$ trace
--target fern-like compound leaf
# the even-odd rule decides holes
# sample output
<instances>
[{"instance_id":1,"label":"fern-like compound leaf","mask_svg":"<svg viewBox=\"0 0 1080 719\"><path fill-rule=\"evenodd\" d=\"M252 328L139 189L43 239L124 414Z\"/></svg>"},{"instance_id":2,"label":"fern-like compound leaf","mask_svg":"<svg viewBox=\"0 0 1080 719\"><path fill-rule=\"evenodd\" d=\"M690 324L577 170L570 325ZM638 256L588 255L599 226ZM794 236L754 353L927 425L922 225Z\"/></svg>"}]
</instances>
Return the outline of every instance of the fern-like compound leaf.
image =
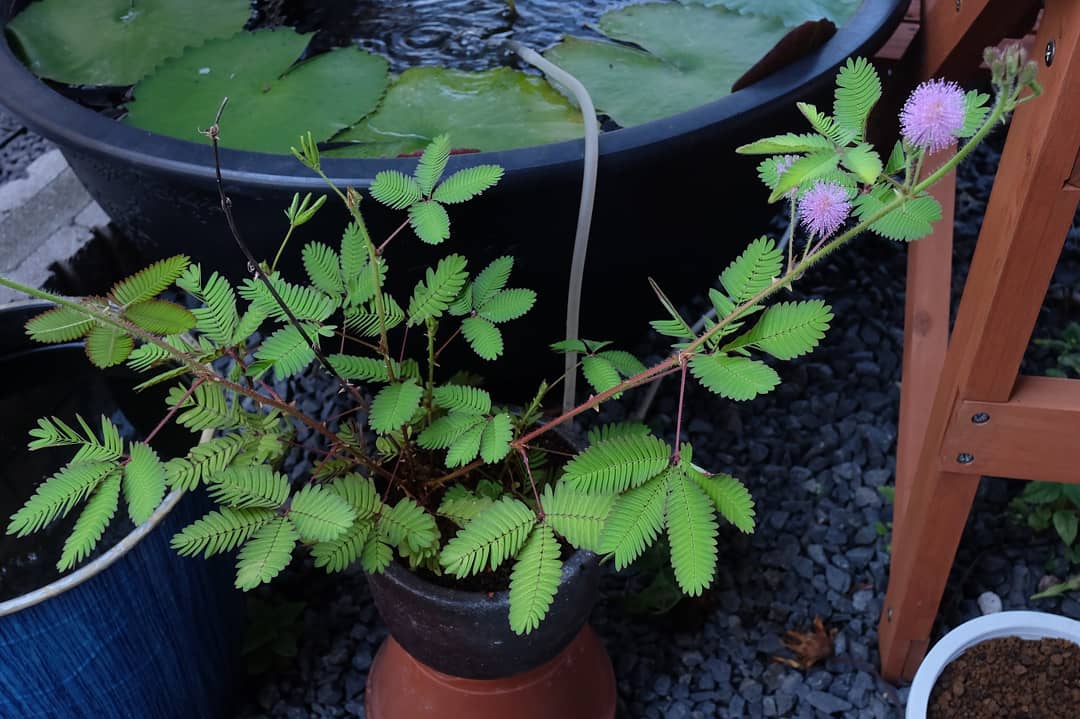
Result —
<instances>
[{"instance_id":1,"label":"fern-like compound leaf","mask_svg":"<svg viewBox=\"0 0 1080 719\"><path fill-rule=\"evenodd\" d=\"M363 337L377 337L380 333L379 326L379 316L372 302L363 307L348 309L345 313L345 326ZM384 326L388 331L401 324L405 319L405 312L396 301L389 294L384 294Z\"/></svg>"},{"instance_id":2,"label":"fern-like compound leaf","mask_svg":"<svg viewBox=\"0 0 1080 719\"><path fill-rule=\"evenodd\" d=\"M645 371L646 369L645 365L632 354L628 352L620 350L605 350L596 354L596 356L608 362L624 377L630 377Z\"/></svg>"},{"instance_id":3,"label":"fern-like compound leaf","mask_svg":"<svg viewBox=\"0 0 1080 719\"><path fill-rule=\"evenodd\" d=\"M239 453L243 445L243 439L237 435L223 435L196 446L184 457L176 457L165 463L166 481L171 488L190 491L228 467Z\"/></svg>"},{"instance_id":4,"label":"fern-like compound leaf","mask_svg":"<svg viewBox=\"0 0 1080 719\"><path fill-rule=\"evenodd\" d=\"M526 634L537 628L547 613L558 589L562 573L561 548L551 528L545 524L535 528L519 553L511 575L509 595L509 620L511 629L518 635Z\"/></svg>"},{"instance_id":5,"label":"fern-like compound leaf","mask_svg":"<svg viewBox=\"0 0 1080 719\"><path fill-rule=\"evenodd\" d=\"M323 322L338 308L335 299L309 286L292 284L282 279L275 273L266 277L284 304L298 321ZM250 301L254 307L266 316L281 322L289 322L288 315L264 283L261 278L247 278L239 289L240 296Z\"/></svg>"},{"instance_id":6,"label":"fern-like compound leaf","mask_svg":"<svg viewBox=\"0 0 1080 719\"><path fill-rule=\"evenodd\" d=\"M536 300L536 294L533 290L520 288L513 288L500 291L482 305L478 307L477 312L480 316L494 323L502 323L519 318L527 313L533 306Z\"/></svg>"},{"instance_id":7,"label":"fern-like compound leaf","mask_svg":"<svg viewBox=\"0 0 1080 719\"><path fill-rule=\"evenodd\" d=\"M935 198L926 193L906 202L870 225L870 230L881 236L891 240L908 242L920 239L930 234L933 224L941 219L942 207ZM876 187L871 192L857 196L854 202L854 214L861 220L875 215L886 207L893 199L893 190L888 187Z\"/></svg>"},{"instance_id":8,"label":"fern-like compound leaf","mask_svg":"<svg viewBox=\"0 0 1080 719\"><path fill-rule=\"evenodd\" d=\"M968 138L975 134L984 122L990 110L987 104L992 96L975 90L971 90L965 94L965 115L963 127L957 134L958 138Z\"/></svg>"},{"instance_id":9,"label":"fern-like compound leaf","mask_svg":"<svg viewBox=\"0 0 1080 719\"><path fill-rule=\"evenodd\" d=\"M181 386L171 388L166 402L171 408L183 399L181 410L176 416L175 422L193 431L201 431L207 429L229 429L239 425L240 419L236 406L229 403L221 386L217 384L203 383L198 386L189 394L187 389Z\"/></svg>"},{"instance_id":10,"label":"fern-like compound leaf","mask_svg":"<svg viewBox=\"0 0 1080 719\"><path fill-rule=\"evenodd\" d=\"M653 544L664 525L667 487L666 472L619 496L609 514L599 540L599 549L603 554L614 554L614 563L617 570L626 567L639 557L645 549Z\"/></svg>"},{"instance_id":11,"label":"fern-like compound leaf","mask_svg":"<svg viewBox=\"0 0 1080 719\"><path fill-rule=\"evenodd\" d=\"M26 323L25 328L28 335L35 341L45 343L53 343L72 342L85 336L94 326L94 321L86 314L74 308L63 306L53 308L35 316Z\"/></svg>"},{"instance_id":12,"label":"fern-like compound leaf","mask_svg":"<svg viewBox=\"0 0 1080 719\"><path fill-rule=\"evenodd\" d=\"M330 485L330 489L349 504L355 512L358 519L364 519L369 518L379 511L382 505L378 492L372 480L355 473L350 473L333 481Z\"/></svg>"},{"instance_id":13,"label":"fern-like compound leaf","mask_svg":"<svg viewBox=\"0 0 1080 719\"><path fill-rule=\"evenodd\" d=\"M74 506L83 501L101 482L104 478L116 469L115 461L104 460L78 463L70 463L54 474L37 488L34 495L13 515L7 528L7 533L22 537L43 528L59 516L66 516Z\"/></svg>"},{"instance_id":14,"label":"fern-like compound leaf","mask_svg":"<svg viewBox=\"0 0 1080 719\"><path fill-rule=\"evenodd\" d=\"M654 436L622 435L592 446L567 463L564 468L563 480L582 493L591 494L609 494L622 492L641 485L663 471L668 465L671 453L667 444Z\"/></svg>"},{"instance_id":15,"label":"fern-like compound leaf","mask_svg":"<svg viewBox=\"0 0 1080 719\"><path fill-rule=\"evenodd\" d=\"M491 409L491 400L490 395L487 391L477 387L458 385L445 385L434 389L433 394L435 402L439 406L452 411L462 412L479 415L487 414Z\"/></svg>"},{"instance_id":16,"label":"fern-like compound leaf","mask_svg":"<svg viewBox=\"0 0 1080 719\"><path fill-rule=\"evenodd\" d=\"M170 546L182 556L194 556L200 553L206 558L223 552L230 551L249 539L257 530L277 516L273 510L263 508L235 509L228 507L220 507L188 525L172 537Z\"/></svg>"},{"instance_id":17,"label":"fern-like compound leaf","mask_svg":"<svg viewBox=\"0 0 1080 719\"><path fill-rule=\"evenodd\" d=\"M781 198L789 191L821 177L835 170L839 164L840 157L834 150L811 153L795 161L781 176L768 201L774 202Z\"/></svg>"},{"instance_id":18,"label":"fern-like compound leaf","mask_svg":"<svg viewBox=\"0 0 1080 719\"><path fill-rule=\"evenodd\" d=\"M503 256L494 260L475 277L471 285L473 305L477 307L484 305L505 287L513 267L514 260L513 256Z\"/></svg>"},{"instance_id":19,"label":"fern-like compound leaf","mask_svg":"<svg viewBox=\"0 0 1080 719\"><path fill-rule=\"evenodd\" d=\"M477 355L486 360L495 360L503 353L504 345L501 331L490 321L481 317L469 317L462 321L462 333L469 345Z\"/></svg>"},{"instance_id":20,"label":"fern-like compound leaf","mask_svg":"<svg viewBox=\"0 0 1080 719\"><path fill-rule=\"evenodd\" d=\"M884 173L891 176L900 172L906 165L906 155L902 140L898 140L894 146L885 165Z\"/></svg>"},{"instance_id":21,"label":"fern-like compound leaf","mask_svg":"<svg viewBox=\"0 0 1080 719\"><path fill-rule=\"evenodd\" d=\"M124 444L118 428L113 422L103 415L100 417L101 429L101 440L99 440L89 426L81 416L75 415L85 434L85 440L72 459L72 463L102 460L117 460L122 456Z\"/></svg>"},{"instance_id":22,"label":"fern-like compound leaf","mask_svg":"<svg viewBox=\"0 0 1080 719\"><path fill-rule=\"evenodd\" d=\"M163 335L173 335L183 333L195 328L198 319L192 312L181 306L169 301L153 299L138 302L127 307L123 313L125 318L136 325L152 333Z\"/></svg>"},{"instance_id":23,"label":"fern-like compound leaf","mask_svg":"<svg viewBox=\"0 0 1080 719\"><path fill-rule=\"evenodd\" d=\"M135 346L132 337L117 327L97 325L90 330L86 337L85 350L90 361L96 366L103 369L121 364L128 358Z\"/></svg>"},{"instance_id":24,"label":"fern-like compound leaf","mask_svg":"<svg viewBox=\"0 0 1080 719\"><path fill-rule=\"evenodd\" d=\"M834 118L839 125L854 132L854 140L860 140L864 137L867 120L873 108L881 97L882 92L880 80L874 67L864 57L854 59L850 58L837 74L834 104Z\"/></svg>"},{"instance_id":25,"label":"fern-like compound leaf","mask_svg":"<svg viewBox=\"0 0 1080 719\"><path fill-rule=\"evenodd\" d=\"M328 573L343 571L359 559L363 549L373 529L373 525L370 519L356 519L348 529L332 541L316 543L312 548L311 552L316 568L325 568Z\"/></svg>"},{"instance_id":26,"label":"fern-like compound leaf","mask_svg":"<svg viewBox=\"0 0 1080 719\"><path fill-rule=\"evenodd\" d=\"M705 387L714 393L726 398L738 401L744 401L769 392L779 384L780 379L775 370L762 362L744 357L734 357L721 354L702 354L693 356L690 362L690 371Z\"/></svg>"},{"instance_id":27,"label":"fern-like compound leaf","mask_svg":"<svg viewBox=\"0 0 1080 719\"><path fill-rule=\"evenodd\" d=\"M117 508L120 490L120 480L118 474L114 473L104 479L87 502L64 545L57 567L61 571L66 571L88 557L101 538L106 528L114 516Z\"/></svg>"},{"instance_id":28,"label":"fern-like compound leaf","mask_svg":"<svg viewBox=\"0 0 1080 719\"><path fill-rule=\"evenodd\" d=\"M466 270L466 258L455 254L442 258L434 270L427 269L424 280L417 284L409 303L408 312L408 325L413 326L418 325L429 319L440 317L462 290L468 278Z\"/></svg>"},{"instance_id":29,"label":"fern-like compound leaf","mask_svg":"<svg viewBox=\"0 0 1080 719\"><path fill-rule=\"evenodd\" d=\"M655 331L663 335L683 339L691 339L696 335L690 326L682 317L674 305L654 280L650 276L648 283L671 318L670 320L659 320L649 322Z\"/></svg>"},{"instance_id":30,"label":"fern-like compound leaf","mask_svg":"<svg viewBox=\"0 0 1080 719\"><path fill-rule=\"evenodd\" d=\"M296 326L289 324L279 328L269 337L264 340L255 353L258 362L251 365L249 371L258 373L272 367L276 380L285 379L301 372L309 366L316 358L315 350L310 341Z\"/></svg>"},{"instance_id":31,"label":"fern-like compound leaf","mask_svg":"<svg viewBox=\"0 0 1080 719\"><path fill-rule=\"evenodd\" d=\"M370 192L373 198L392 209L401 210L406 208L423 199L424 194L418 182L413 178L395 170L387 170L377 173L370 186Z\"/></svg>"},{"instance_id":32,"label":"fern-like compound leaf","mask_svg":"<svg viewBox=\"0 0 1080 719\"><path fill-rule=\"evenodd\" d=\"M171 285L185 272L191 260L186 256L177 255L156 262L114 285L110 292L111 298L118 304L124 307L153 298Z\"/></svg>"},{"instance_id":33,"label":"fern-like compound leaf","mask_svg":"<svg viewBox=\"0 0 1080 719\"><path fill-rule=\"evenodd\" d=\"M345 289L340 270L340 259L335 251L325 244L318 242L310 242L302 249L302 258L306 273L314 286L328 295L335 296L343 294Z\"/></svg>"},{"instance_id":34,"label":"fern-like compound leaf","mask_svg":"<svg viewBox=\"0 0 1080 719\"><path fill-rule=\"evenodd\" d=\"M464 466L476 458L480 451L486 420L476 423L449 444L445 464L448 468L452 468Z\"/></svg>"},{"instance_id":35,"label":"fern-like compound leaf","mask_svg":"<svg viewBox=\"0 0 1080 719\"><path fill-rule=\"evenodd\" d=\"M597 356L586 356L581 359L583 375L596 394L600 394L617 385L621 378L619 372L607 359Z\"/></svg>"},{"instance_id":36,"label":"fern-like compound leaf","mask_svg":"<svg viewBox=\"0 0 1080 719\"><path fill-rule=\"evenodd\" d=\"M666 510L667 531L671 552L671 560L677 582L682 590L690 596L699 596L714 578L717 560L717 550L716 543L717 527L713 505L695 481L690 478L683 467L679 466L672 469L668 474L668 498Z\"/></svg>"},{"instance_id":37,"label":"fern-like compound leaf","mask_svg":"<svg viewBox=\"0 0 1080 719\"><path fill-rule=\"evenodd\" d=\"M460 527L464 527L481 512L492 504L494 500L486 496L478 496L468 489L461 485L453 485L445 494L436 512L441 516L448 518Z\"/></svg>"},{"instance_id":38,"label":"fern-like compound leaf","mask_svg":"<svg viewBox=\"0 0 1080 719\"><path fill-rule=\"evenodd\" d=\"M811 133L799 134L787 133L756 141L736 148L736 153L753 155L766 154L787 154L806 153L832 149L833 145L827 138Z\"/></svg>"},{"instance_id":39,"label":"fern-like compound leaf","mask_svg":"<svg viewBox=\"0 0 1080 719\"><path fill-rule=\"evenodd\" d=\"M725 350L753 346L779 359L786 360L803 355L813 350L825 335L832 317L831 308L819 299L809 301L780 303L767 308L758 323L748 332L725 346Z\"/></svg>"},{"instance_id":40,"label":"fern-like compound leaf","mask_svg":"<svg viewBox=\"0 0 1080 719\"><path fill-rule=\"evenodd\" d=\"M442 175L449 159L451 149L451 145L448 135L443 134L434 137L424 150L418 163L415 173L416 180L425 196L431 194Z\"/></svg>"},{"instance_id":41,"label":"fern-like compound leaf","mask_svg":"<svg viewBox=\"0 0 1080 719\"><path fill-rule=\"evenodd\" d=\"M417 384L415 380L410 379L401 383L388 385L380 390L371 404L369 418L369 424L377 433L384 434L399 430L408 423L419 407L424 392L423 387Z\"/></svg>"},{"instance_id":42,"label":"fern-like compound leaf","mask_svg":"<svg viewBox=\"0 0 1080 719\"><path fill-rule=\"evenodd\" d=\"M497 165L480 165L458 171L446 178L433 192L432 199L449 204L461 203L470 200L496 184L503 176L503 168Z\"/></svg>"},{"instance_id":43,"label":"fern-like compound leaf","mask_svg":"<svg viewBox=\"0 0 1080 719\"><path fill-rule=\"evenodd\" d=\"M883 164L877 152L869 144L861 143L845 150L841 159L841 164L856 175L863 184L870 184L876 181L883 171Z\"/></svg>"},{"instance_id":44,"label":"fern-like compound leaf","mask_svg":"<svg viewBox=\"0 0 1080 719\"><path fill-rule=\"evenodd\" d=\"M341 273L347 284L362 271L368 264L370 257L361 229L356 223L352 221L343 232L340 255Z\"/></svg>"},{"instance_id":45,"label":"fern-like compound leaf","mask_svg":"<svg viewBox=\"0 0 1080 719\"><path fill-rule=\"evenodd\" d=\"M724 270L720 277L721 283L730 299L737 304L747 301L765 289L780 273L783 260L783 251L777 248L775 242L770 238L763 236L749 244L745 250Z\"/></svg>"},{"instance_id":46,"label":"fern-like compound leaf","mask_svg":"<svg viewBox=\"0 0 1080 719\"><path fill-rule=\"evenodd\" d=\"M155 451L150 446L140 442L132 442L129 447L130 459L123 469L123 489L131 520L136 525L141 525L151 516L164 497L166 482L166 469Z\"/></svg>"},{"instance_id":47,"label":"fern-like compound leaf","mask_svg":"<svg viewBox=\"0 0 1080 719\"><path fill-rule=\"evenodd\" d=\"M364 570L369 573L381 573L390 563L393 557L392 548L377 538L374 533L370 533L361 551L361 564Z\"/></svg>"},{"instance_id":48,"label":"fern-like compound leaf","mask_svg":"<svg viewBox=\"0 0 1080 719\"><path fill-rule=\"evenodd\" d=\"M327 358L332 367L345 379L353 379L365 381L382 382L389 381L386 362L380 358L361 357L343 354L333 354ZM396 375L398 367L393 363Z\"/></svg>"},{"instance_id":49,"label":"fern-like compound leaf","mask_svg":"<svg viewBox=\"0 0 1080 719\"><path fill-rule=\"evenodd\" d=\"M605 523L615 502L615 495L589 495L577 492L565 482L558 482L553 490L551 485L546 486L541 501L545 515L545 522L575 548L598 552L600 548L600 537Z\"/></svg>"},{"instance_id":50,"label":"fern-like compound leaf","mask_svg":"<svg viewBox=\"0 0 1080 719\"><path fill-rule=\"evenodd\" d=\"M619 422L596 426L589 430L587 435L588 445L595 445L608 440L623 436L642 437L650 434L650 429L642 422Z\"/></svg>"},{"instance_id":51,"label":"fern-like compound leaf","mask_svg":"<svg viewBox=\"0 0 1080 719\"><path fill-rule=\"evenodd\" d=\"M449 572L460 579L478 573L488 566L494 570L506 560L519 552L536 523L536 516L530 508L520 501L511 497L504 497L482 511L450 540L442 550L439 563Z\"/></svg>"},{"instance_id":52,"label":"fern-like compound leaf","mask_svg":"<svg viewBox=\"0 0 1080 719\"><path fill-rule=\"evenodd\" d=\"M296 529L291 521L284 517L275 517L258 528L253 535L243 546L237 558L237 572L235 586L243 591L247 591L273 579L286 567L291 559L293 549L299 537Z\"/></svg>"},{"instance_id":53,"label":"fern-like compound leaf","mask_svg":"<svg viewBox=\"0 0 1080 719\"><path fill-rule=\"evenodd\" d=\"M476 426L484 424L485 420L482 415L454 412L438 419L420 433L417 438L418 445L427 449L447 449L464 434Z\"/></svg>"},{"instance_id":54,"label":"fern-like compound leaf","mask_svg":"<svg viewBox=\"0 0 1080 719\"><path fill-rule=\"evenodd\" d=\"M177 281L177 285L202 302L206 306L192 310L197 321L196 327L219 346L235 343L240 320L237 309L236 293L228 280L217 272L213 272L203 285L201 278L201 269L199 265L190 265L182 277ZM242 341L247 339L251 332L243 334Z\"/></svg>"},{"instance_id":55,"label":"fern-like compound leaf","mask_svg":"<svg viewBox=\"0 0 1080 719\"><path fill-rule=\"evenodd\" d=\"M287 478L266 465L227 468L209 479L209 494L217 503L239 509L248 508L260 508L277 509L287 500L289 492L289 483Z\"/></svg>"},{"instance_id":56,"label":"fern-like compound leaf","mask_svg":"<svg viewBox=\"0 0 1080 719\"><path fill-rule=\"evenodd\" d=\"M754 500L744 485L737 479L729 475L723 474L708 476L693 467L687 469L688 474L706 494L723 517L744 533L753 533L755 525Z\"/></svg>"},{"instance_id":57,"label":"fern-like compound leaf","mask_svg":"<svg viewBox=\"0 0 1080 719\"><path fill-rule=\"evenodd\" d=\"M795 105L808 121L815 131L826 137L837 146L845 146L855 139L855 131L839 123L833 118L823 113L810 103L799 102Z\"/></svg>"},{"instance_id":58,"label":"fern-like compound leaf","mask_svg":"<svg viewBox=\"0 0 1080 719\"><path fill-rule=\"evenodd\" d=\"M484 462L491 464L501 461L510 452L510 443L513 438L513 429L510 415L506 413L500 413L491 418L484 427L480 442L479 453Z\"/></svg>"},{"instance_id":59,"label":"fern-like compound leaf","mask_svg":"<svg viewBox=\"0 0 1080 719\"><path fill-rule=\"evenodd\" d=\"M406 556L418 554L429 550L438 543L439 533L433 516L427 512L410 498L403 498L391 508L384 508L379 516L377 526L380 537L391 546L397 546L402 554Z\"/></svg>"},{"instance_id":60,"label":"fern-like compound leaf","mask_svg":"<svg viewBox=\"0 0 1080 719\"><path fill-rule=\"evenodd\" d=\"M408 212L410 224L419 239L430 245L439 245L450 237L450 219L443 205L433 200L426 200L410 206Z\"/></svg>"},{"instance_id":61,"label":"fern-like compound leaf","mask_svg":"<svg viewBox=\"0 0 1080 719\"><path fill-rule=\"evenodd\" d=\"M356 518L356 511L342 498L336 493L320 485L308 484L292 497L287 516L292 520L301 538L306 541L317 542L333 541L349 529Z\"/></svg>"}]
</instances>

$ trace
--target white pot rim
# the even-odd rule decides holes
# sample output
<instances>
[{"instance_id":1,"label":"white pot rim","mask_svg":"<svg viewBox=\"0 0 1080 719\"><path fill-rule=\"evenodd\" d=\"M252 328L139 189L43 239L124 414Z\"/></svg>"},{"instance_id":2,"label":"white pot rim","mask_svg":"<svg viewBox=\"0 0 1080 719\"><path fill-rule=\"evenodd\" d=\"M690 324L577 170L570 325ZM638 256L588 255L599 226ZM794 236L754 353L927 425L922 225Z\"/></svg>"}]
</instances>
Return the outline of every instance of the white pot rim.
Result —
<instances>
[{"instance_id":1,"label":"white pot rim","mask_svg":"<svg viewBox=\"0 0 1080 719\"><path fill-rule=\"evenodd\" d=\"M940 674L948 664L972 646L991 639L1014 636L1024 639L1063 638L1080 644L1080 622L1058 615L1035 611L1004 611L976 618L964 623L947 633L931 650L921 664L912 683L906 710L906 719L925 719L931 692Z\"/></svg>"}]
</instances>

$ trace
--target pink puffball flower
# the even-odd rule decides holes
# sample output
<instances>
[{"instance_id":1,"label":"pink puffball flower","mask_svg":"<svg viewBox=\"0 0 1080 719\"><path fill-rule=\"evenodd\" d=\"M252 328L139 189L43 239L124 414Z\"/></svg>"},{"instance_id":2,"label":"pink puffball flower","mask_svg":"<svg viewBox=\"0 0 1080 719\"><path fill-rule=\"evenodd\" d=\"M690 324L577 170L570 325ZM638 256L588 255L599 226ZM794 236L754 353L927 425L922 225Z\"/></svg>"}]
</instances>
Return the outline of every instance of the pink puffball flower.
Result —
<instances>
[{"instance_id":1,"label":"pink puffball flower","mask_svg":"<svg viewBox=\"0 0 1080 719\"><path fill-rule=\"evenodd\" d=\"M938 79L920 83L908 98L900 114L901 128L904 139L913 146L922 148L930 154L953 144L964 125L966 110L965 94L958 84Z\"/></svg>"},{"instance_id":2,"label":"pink puffball flower","mask_svg":"<svg viewBox=\"0 0 1080 719\"><path fill-rule=\"evenodd\" d=\"M822 237L831 236L843 225L851 210L851 204L846 190L840 185L834 182L825 182L819 181L802 196L798 206L801 222L812 234Z\"/></svg>"}]
</instances>

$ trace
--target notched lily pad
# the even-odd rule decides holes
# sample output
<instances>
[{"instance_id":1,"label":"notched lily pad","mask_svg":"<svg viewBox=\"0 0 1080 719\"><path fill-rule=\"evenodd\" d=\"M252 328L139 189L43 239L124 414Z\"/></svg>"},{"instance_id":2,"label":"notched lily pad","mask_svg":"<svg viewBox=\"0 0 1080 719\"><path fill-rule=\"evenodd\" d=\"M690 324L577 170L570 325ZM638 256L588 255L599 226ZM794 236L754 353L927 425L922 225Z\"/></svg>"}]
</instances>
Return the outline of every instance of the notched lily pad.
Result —
<instances>
[{"instance_id":1,"label":"notched lily pad","mask_svg":"<svg viewBox=\"0 0 1080 719\"><path fill-rule=\"evenodd\" d=\"M685 111L728 95L734 82L785 35L786 29L780 20L740 14L722 8L674 3L649 3L630 6L606 13L599 22L599 30L614 40L634 45L570 37L546 52L545 56L578 77L588 89L598 109L623 126L632 126Z\"/></svg>"},{"instance_id":2,"label":"notched lily pad","mask_svg":"<svg viewBox=\"0 0 1080 719\"><path fill-rule=\"evenodd\" d=\"M488 151L502 150L579 138L583 133L583 123L579 110L544 80L509 68L501 68L480 72L460 71L434 67L418 67L406 70L390 88L380 108L372 115L333 140L354 143L330 151L331 155L347 157L389 157L421 151L436 135L451 132L455 148Z\"/></svg>"},{"instance_id":3,"label":"notched lily pad","mask_svg":"<svg viewBox=\"0 0 1080 719\"><path fill-rule=\"evenodd\" d=\"M251 15L250 0L91 0L42 0L32 3L5 26L15 50L35 74L55 81L77 85L129 85L138 82L166 59L180 55L186 47L197 45L211 39L227 37L241 31Z\"/></svg>"},{"instance_id":4,"label":"notched lily pad","mask_svg":"<svg viewBox=\"0 0 1080 719\"><path fill-rule=\"evenodd\" d=\"M223 147L274 153L287 153L300 135L310 130L317 140L324 140L357 122L375 109L387 86L388 64L385 59L354 47L338 48L296 64L311 37L288 30L263 30L252 33L245 32L189 50L136 85L125 122L139 128L188 140L207 141L197 131L210 125L223 97L229 96L229 106L221 124L220 142Z\"/></svg>"}]
</instances>

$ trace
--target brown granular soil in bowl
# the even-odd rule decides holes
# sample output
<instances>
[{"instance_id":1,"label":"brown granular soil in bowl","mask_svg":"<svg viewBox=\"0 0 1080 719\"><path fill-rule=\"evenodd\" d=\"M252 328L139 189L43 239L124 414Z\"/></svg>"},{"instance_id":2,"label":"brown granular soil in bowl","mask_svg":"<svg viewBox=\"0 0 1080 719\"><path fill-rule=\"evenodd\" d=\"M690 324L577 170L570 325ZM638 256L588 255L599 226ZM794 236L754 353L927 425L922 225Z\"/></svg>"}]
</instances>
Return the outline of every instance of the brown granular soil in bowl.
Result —
<instances>
[{"instance_id":1,"label":"brown granular soil in bowl","mask_svg":"<svg viewBox=\"0 0 1080 719\"><path fill-rule=\"evenodd\" d=\"M1061 719L1080 716L1080 645L1063 639L1023 640L1015 636L986 641L974 646L948 665L938 679L931 694L927 719Z\"/></svg>"}]
</instances>

